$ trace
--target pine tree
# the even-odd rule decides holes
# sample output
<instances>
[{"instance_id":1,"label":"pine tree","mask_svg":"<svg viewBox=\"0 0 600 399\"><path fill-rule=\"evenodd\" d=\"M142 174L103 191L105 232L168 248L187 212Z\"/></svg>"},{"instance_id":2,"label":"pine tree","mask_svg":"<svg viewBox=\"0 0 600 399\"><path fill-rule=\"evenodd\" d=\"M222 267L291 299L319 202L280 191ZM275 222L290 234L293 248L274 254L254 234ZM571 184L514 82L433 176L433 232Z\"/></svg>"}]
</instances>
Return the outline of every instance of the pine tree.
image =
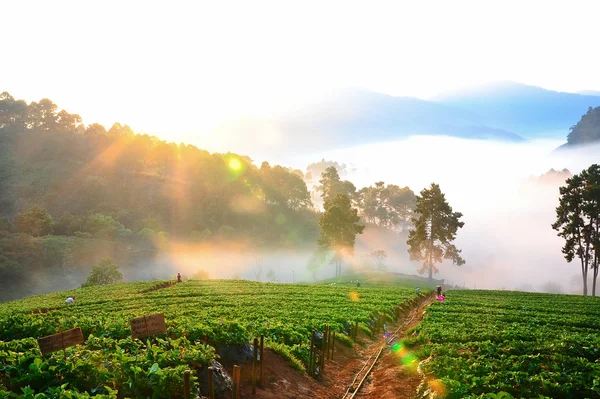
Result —
<instances>
[{"instance_id":1,"label":"pine tree","mask_svg":"<svg viewBox=\"0 0 600 399\"><path fill-rule=\"evenodd\" d=\"M463 214L459 212L453 212L438 184L432 183L429 189L424 189L416 199L415 213L419 216L412 219L414 228L409 231L407 243L409 247L410 260L422 261L424 265L418 270L421 274L427 271L429 280L432 281L432 274L439 271L435 264L441 263L443 259L452 260L455 265L462 265L466 262L460 255L460 251L453 243L458 229L463 227L464 223L459 220Z\"/></svg>"}]
</instances>

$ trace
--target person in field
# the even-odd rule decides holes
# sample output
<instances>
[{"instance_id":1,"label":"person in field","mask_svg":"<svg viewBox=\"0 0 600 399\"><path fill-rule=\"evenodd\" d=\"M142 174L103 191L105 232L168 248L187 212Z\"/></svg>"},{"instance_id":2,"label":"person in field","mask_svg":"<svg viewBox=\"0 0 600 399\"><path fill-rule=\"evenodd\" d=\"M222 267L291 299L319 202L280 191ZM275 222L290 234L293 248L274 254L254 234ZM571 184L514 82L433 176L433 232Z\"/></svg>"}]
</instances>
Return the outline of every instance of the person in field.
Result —
<instances>
[{"instance_id":1,"label":"person in field","mask_svg":"<svg viewBox=\"0 0 600 399\"><path fill-rule=\"evenodd\" d=\"M67 304L73 304L75 301L76 296L71 296L67 298L65 302Z\"/></svg>"},{"instance_id":2,"label":"person in field","mask_svg":"<svg viewBox=\"0 0 600 399\"><path fill-rule=\"evenodd\" d=\"M385 341L389 340L389 339L391 335L391 334L387 329L387 328L386 324L383 325L384 335L384 339Z\"/></svg>"},{"instance_id":3,"label":"person in field","mask_svg":"<svg viewBox=\"0 0 600 399\"><path fill-rule=\"evenodd\" d=\"M443 291L437 298L438 302L444 302L445 298Z\"/></svg>"},{"instance_id":4,"label":"person in field","mask_svg":"<svg viewBox=\"0 0 600 399\"><path fill-rule=\"evenodd\" d=\"M181 275L179 272L177 275L177 279L179 283L182 282Z\"/></svg>"}]
</instances>

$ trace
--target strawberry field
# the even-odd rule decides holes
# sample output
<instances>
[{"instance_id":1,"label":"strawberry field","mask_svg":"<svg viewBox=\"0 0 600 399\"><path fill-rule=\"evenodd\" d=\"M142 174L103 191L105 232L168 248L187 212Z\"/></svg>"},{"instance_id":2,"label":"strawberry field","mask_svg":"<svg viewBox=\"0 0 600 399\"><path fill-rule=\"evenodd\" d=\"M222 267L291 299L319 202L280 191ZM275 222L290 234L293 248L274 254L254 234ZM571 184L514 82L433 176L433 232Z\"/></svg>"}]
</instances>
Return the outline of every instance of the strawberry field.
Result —
<instances>
[{"instance_id":1,"label":"strawberry field","mask_svg":"<svg viewBox=\"0 0 600 399\"><path fill-rule=\"evenodd\" d=\"M417 354L423 361L420 367L437 386L441 386L449 398L493 398L497 392L505 392L515 397L534 398L600 398L600 299L588 297L496 291L450 291L445 302L432 304L426 311L424 319L416 329L416 335L404 342L417 350Z\"/></svg>"},{"instance_id":2,"label":"strawberry field","mask_svg":"<svg viewBox=\"0 0 600 399\"><path fill-rule=\"evenodd\" d=\"M224 281L187 282L164 288L156 282L130 283L88 288L30 298L0 305L0 398L101 397L180 397L183 391L182 377L185 369L198 370L215 360L215 348L226 345L233 346L245 343L255 336L264 334L267 341L293 359L306 363L308 359L310 334L313 329L322 330L326 324L339 333L348 332L350 325L357 321L367 333L375 311L392 315L395 307L416 296L414 289L395 287L359 287L332 285L301 285L271 284L228 280ZM35 339L77 327L81 329L86 343L42 357ZM164 312L168 333L142 340L131 338L130 318ZM76 303L68 306L64 301L68 295L77 295ZM156 286L163 289L152 290Z\"/></svg>"}]
</instances>

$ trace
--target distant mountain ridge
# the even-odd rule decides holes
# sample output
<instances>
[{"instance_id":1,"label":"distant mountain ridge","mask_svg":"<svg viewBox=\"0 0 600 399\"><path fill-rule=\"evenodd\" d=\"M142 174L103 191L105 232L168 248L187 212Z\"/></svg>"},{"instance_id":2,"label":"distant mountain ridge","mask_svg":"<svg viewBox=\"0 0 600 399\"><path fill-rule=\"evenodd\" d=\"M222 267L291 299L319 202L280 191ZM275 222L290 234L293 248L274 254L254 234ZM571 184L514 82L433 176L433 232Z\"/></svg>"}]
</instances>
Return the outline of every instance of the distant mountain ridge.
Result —
<instances>
[{"instance_id":1,"label":"distant mountain ridge","mask_svg":"<svg viewBox=\"0 0 600 399\"><path fill-rule=\"evenodd\" d=\"M588 108L600 105L600 96L558 92L512 82L501 82L441 95L431 100L393 96L360 89L344 89L336 91L314 103L288 113L265 117L242 118L226 122L213 132L230 139L229 147L235 151L241 136L252 136L254 146L264 151L282 151L305 152L333 149L377 142L389 141L415 135L440 135L464 138L516 142L528 139L566 137L571 126L575 125ZM243 150L252 151L245 142Z\"/></svg>"},{"instance_id":2,"label":"distant mountain ridge","mask_svg":"<svg viewBox=\"0 0 600 399\"><path fill-rule=\"evenodd\" d=\"M408 97L396 97L379 93L355 89L347 89L337 91L316 103L287 114L272 117L236 119L223 124L214 132L220 136L233 138L251 135L256 137L255 145L269 149L292 148L296 151L310 151L343 147L392 140L415 135L442 135L474 139L490 139L502 141L524 141L522 137L510 131L486 125L483 119L471 111L431 101Z\"/></svg>"},{"instance_id":3,"label":"distant mountain ridge","mask_svg":"<svg viewBox=\"0 0 600 399\"><path fill-rule=\"evenodd\" d=\"M571 126L575 125L588 108L600 105L600 95L559 92L513 82L498 82L469 89L440 95L432 99L438 103L464 109L477 114L487 125L506 130L512 131L527 138L548 138L553 132L566 136ZM591 90L584 93L598 93Z\"/></svg>"}]
</instances>

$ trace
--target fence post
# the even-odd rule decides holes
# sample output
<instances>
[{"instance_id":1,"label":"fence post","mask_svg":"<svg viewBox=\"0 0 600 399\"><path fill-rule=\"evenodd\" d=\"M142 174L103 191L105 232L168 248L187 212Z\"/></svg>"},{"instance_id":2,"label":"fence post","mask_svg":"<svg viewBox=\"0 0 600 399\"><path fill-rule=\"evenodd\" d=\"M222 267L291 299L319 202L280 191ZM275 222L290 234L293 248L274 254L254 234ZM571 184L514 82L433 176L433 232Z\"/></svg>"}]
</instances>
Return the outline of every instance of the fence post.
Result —
<instances>
[{"instance_id":1,"label":"fence post","mask_svg":"<svg viewBox=\"0 0 600 399\"><path fill-rule=\"evenodd\" d=\"M327 359L329 360L332 358L331 353L331 339L332 333L330 325L328 329L327 349Z\"/></svg>"},{"instance_id":2,"label":"fence post","mask_svg":"<svg viewBox=\"0 0 600 399\"><path fill-rule=\"evenodd\" d=\"M184 395L185 399L190 399L190 371L188 370L187 369L184 373Z\"/></svg>"},{"instance_id":3,"label":"fence post","mask_svg":"<svg viewBox=\"0 0 600 399\"><path fill-rule=\"evenodd\" d=\"M232 395L232 399L238 399L239 397L240 374L240 367L236 365L234 365L233 372L233 384Z\"/></svg>"},{"instance_id":4,"label":"fence post","mask_svg":"<svg viewBox=\"0 0 600 399\"><path fill-rule=\"evenodd\" d=\"M261 334L260 339L260 369L259 384L262 388L263 387L264 381L264 334Z\"/></svg>"},{"instance_id":5,"label":"fence post","mask_svg":"<svg viewBox=\"0 0 600 399\"><path fill-rule=\"evenodd\" d=\"M308 374L312 376L312 365L314 353L313 354L314 348L314 337L315 339L314 329L311 334L310 352L309 357Z\"/></svg>"},{"instance_id":6,"label":"fence post","mask_svg":"<svg viewBox=\"0 0 600 399\"><path fill-rule=\"evenodd\" d=\"M208 367L208 385L209 399L214 399L214 368L211 366L212 367Z\"/></svg>"},{"instance_id":7,"label":"fence post","mask_svg":"<svg viewBox=\"0 0 600 399\"><path fill-rule=\"evenodd\" d=\"M336 334L334 330L333 335L331 349L331 358L333 361L333 357L335 345L335 336Z\"/></svg>"},{"instance_id":8,"label":"fence post","mask_svg":"<svg viewBox=\"0 0 600 399\"><path fill-rule=\"evenodd\" d=\"M322 374L324 371L325 360L326 348L326 340L328 333L328 326L326 326L323 335L321 350L320 364L321 372Z\"/></svg>"},{"instance_id":9,"label":"fence post","mask_svg":"<svg viewBox=\"0 0 600 399\"><path fill-rule=\"evenodd\" d=\"M256 367L258 351L258 338L254 338L253 344L254 350L253 360L252 367L252 394L255 395L256 393Z\"/></svg>"}]
</instances>

